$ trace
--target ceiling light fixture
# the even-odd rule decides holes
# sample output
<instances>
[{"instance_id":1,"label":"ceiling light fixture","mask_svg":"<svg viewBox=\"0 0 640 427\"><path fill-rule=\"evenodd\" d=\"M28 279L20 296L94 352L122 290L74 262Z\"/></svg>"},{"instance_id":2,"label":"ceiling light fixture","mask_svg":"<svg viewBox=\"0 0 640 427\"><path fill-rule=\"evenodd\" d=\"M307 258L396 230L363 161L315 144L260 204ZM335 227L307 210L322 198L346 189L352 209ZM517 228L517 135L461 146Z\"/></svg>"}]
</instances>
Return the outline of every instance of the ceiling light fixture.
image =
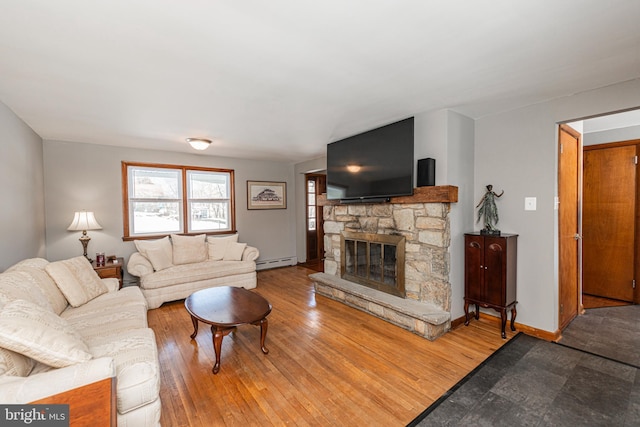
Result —
<instances>
[{"instance_id":1,"label":"ceiling light fixture","mask_svg":"<svg viewBox=\"0 0 640 427\"><path fill-rule=\"evenodd\" d=\"M199 150L204 150L209 147L212 141L208 139L198 138L187 138L186 140L194 149Z\"/></svg>"}]
</instances>

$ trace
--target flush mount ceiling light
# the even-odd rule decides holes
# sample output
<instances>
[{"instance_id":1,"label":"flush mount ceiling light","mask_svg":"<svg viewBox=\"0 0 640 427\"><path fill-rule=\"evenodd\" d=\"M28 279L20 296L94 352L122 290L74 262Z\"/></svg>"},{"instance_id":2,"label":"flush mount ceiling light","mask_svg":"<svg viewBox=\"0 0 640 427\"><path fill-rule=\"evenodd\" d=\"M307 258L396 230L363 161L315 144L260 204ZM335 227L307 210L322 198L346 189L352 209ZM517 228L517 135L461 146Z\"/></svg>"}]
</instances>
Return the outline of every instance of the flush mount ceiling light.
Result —
<instances>
[{"instance_id":1,"label":"flush mount ceiling light","mask_svg":"<svg viewBox=\"0 0 640 427\"><path fill-rule=\"evenodd\" d=\"M204 150L209 147L212 141L208 139L200 138L187 138L186 140L194 149L199 150Z\"/></svg>"}]
</instances>

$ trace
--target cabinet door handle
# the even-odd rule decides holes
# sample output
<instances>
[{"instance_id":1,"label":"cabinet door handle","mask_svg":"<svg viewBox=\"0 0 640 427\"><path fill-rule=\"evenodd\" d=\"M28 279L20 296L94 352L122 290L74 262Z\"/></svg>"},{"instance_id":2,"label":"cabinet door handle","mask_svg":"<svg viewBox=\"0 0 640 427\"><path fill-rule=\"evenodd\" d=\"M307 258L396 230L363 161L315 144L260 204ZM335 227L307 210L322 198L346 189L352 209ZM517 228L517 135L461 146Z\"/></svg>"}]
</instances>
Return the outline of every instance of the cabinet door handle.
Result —
<instances>
[{"instance_id":1,"label":"cabinet door handle","mask_svg":"<svg viewBox=\"0 0 640 427\"><path fill-rule=\"evenodd\" d=\"M484 268L483 265L480 265L480 269L483 269Z\"/></svg>"},{"instance_id":2,"label":"cabinet door handle","mask_svg":"<svg viewBox=\"0 0 640 427\"><path fill-rule=\"evenodd\" d=\"M484 269L487 270L489 268L485 266Z\"/></svg>"}]
</instances>

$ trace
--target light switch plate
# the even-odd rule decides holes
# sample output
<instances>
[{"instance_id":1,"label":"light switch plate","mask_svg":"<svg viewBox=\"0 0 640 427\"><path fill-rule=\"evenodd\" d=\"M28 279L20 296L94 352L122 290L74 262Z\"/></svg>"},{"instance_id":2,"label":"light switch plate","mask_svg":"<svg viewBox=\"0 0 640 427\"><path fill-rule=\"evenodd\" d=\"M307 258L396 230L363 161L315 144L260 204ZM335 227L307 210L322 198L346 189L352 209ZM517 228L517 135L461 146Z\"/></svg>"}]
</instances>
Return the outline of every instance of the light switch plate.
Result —
<instances>
[{"instance_id":1,"label":"light switch plate","mask_svg":"<svg viewBox=\"0 0 640 427\"><path fill-rule=\"evenodd\" d=\"M525 197L525 205L524 209L527 211L535 211L537 207L537 198L535 197Z\"/></svg>"}]
</instances>

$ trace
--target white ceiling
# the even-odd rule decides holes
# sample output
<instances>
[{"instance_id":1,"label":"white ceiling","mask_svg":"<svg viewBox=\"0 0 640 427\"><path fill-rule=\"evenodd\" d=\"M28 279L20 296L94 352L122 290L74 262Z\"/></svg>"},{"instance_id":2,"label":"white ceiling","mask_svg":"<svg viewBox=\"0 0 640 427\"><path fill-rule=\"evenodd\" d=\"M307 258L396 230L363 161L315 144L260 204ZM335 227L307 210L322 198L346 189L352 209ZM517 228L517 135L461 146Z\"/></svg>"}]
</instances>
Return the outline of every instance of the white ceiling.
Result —
<instances>
[{"instance_id":1,"label":"white ceiling","mask_svg":"<svg viewBox=\"0 0 640 427\"><path fill-rule=\"evenodd\" d=\"M207 155L298 161L323 156L328 142L422 112L447 108L475 118L640 77L640 0L269 0L112 0L108 1L36 0L0 0L0 99L45 139L194 152L183 140L187 137L207 137L215 140Z\"/></svg>"}]
</instances>

